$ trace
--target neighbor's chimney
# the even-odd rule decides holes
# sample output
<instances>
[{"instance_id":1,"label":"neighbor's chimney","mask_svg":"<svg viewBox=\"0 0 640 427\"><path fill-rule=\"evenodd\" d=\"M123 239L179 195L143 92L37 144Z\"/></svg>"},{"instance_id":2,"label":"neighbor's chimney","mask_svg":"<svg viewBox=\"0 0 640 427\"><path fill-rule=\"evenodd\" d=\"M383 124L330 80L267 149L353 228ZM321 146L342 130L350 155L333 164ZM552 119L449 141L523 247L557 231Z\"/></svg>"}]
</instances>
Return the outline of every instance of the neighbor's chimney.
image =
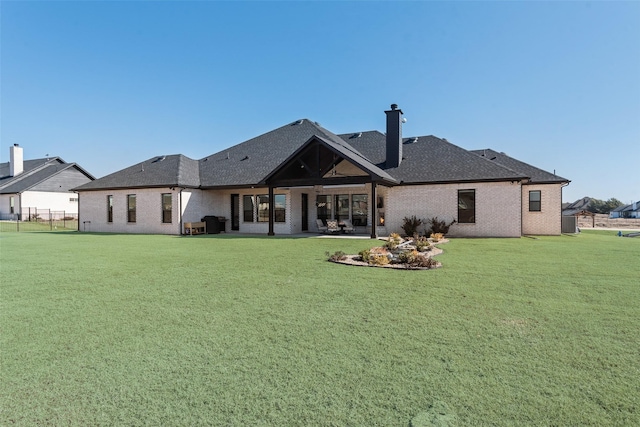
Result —
<instances>
[{"instance_id":1,"label":"neighbor's chimney","mask_svg":"<svg viewBox=\"0 0 640 427\"><path fill-rule=\"evenodd\" d=\"M23 150L18 144L14 144L10 149L10 176L16 176L22 173L24 169L23 168Z\"/></svg>"},{"instance_id":2,"label":"neighbor's chimney","mask_svg":"<svg viewBox=\"0 0 640 427\"><path fill-rule=\"evenodd\" d=\"M387 118L386 143L386 168L394 168L399 166L402 160L402 110L398 109L397 104L391 104L391 110L385 111Z\"/></svg>"}]
</instances>

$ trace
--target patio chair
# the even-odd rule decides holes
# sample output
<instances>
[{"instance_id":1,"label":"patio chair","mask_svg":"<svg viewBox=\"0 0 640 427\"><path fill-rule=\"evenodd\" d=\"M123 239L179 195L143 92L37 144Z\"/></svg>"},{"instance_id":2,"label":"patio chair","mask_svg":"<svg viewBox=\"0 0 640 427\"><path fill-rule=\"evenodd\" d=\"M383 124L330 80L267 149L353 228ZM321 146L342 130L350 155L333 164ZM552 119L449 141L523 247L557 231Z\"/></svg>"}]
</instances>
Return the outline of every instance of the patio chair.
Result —
<instances>
[{"instance_id":1,"label":"patio chair","mask_svg":"<svg viewBox=\"0 0 640 427\"><path fill-rule=\"evenodd\" d=\"M330 233L338 232L340 231L340 227L338 225L338 221L336 220L327 220L327 231Z\"/></svg>"},{"instance_id":2,"label":"patio chair","mask_svg":"<svg viewBox=\"0 0 640 427\"><path fill-rule=\"evenodd\" d=\"M356 230L355 229L353 225L350 220L346 219L341 221L342 223L342 231L344 231L346 233L352 233Z\"/></svg>"},{"instance_id":3,"label":"patio chair","mask_svg":"<svg viewBox=\"0 0 640 427\"><path fill-rule=\"evenodd\" d=\"M316 220L317 224L317 227L319 232L323 232L324 233L328 232L328 227L323 223L322 219L318 219Z\"/></svg>"}]
</instances>

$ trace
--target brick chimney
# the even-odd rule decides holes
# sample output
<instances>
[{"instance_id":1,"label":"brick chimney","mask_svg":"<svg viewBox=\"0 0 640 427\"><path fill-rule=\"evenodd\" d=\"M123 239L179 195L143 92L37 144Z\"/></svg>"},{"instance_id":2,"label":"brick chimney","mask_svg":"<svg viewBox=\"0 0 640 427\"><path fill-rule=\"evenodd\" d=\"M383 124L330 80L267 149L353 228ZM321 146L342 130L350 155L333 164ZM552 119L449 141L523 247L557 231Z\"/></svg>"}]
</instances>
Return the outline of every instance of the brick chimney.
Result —
<instances>
[{"instance_id":1,"label":"brick chimney","mask_svg":"<svg viewBox=\"0 0 640 427\"><path fill-rule=\"evenodd\" d=\"M14 144L10 149L10 168L9 175L13 177L18 175L22 173L24 169L23 162L23 149L18 144Z\"/></svg>"},{"instance_id":2,"label":"brick chimney","mask_svg":"<svg viewBox=\"0 0 640 427\"><path fill-rule=\"evenodd\" d=\"M386 168L394 168L399 166L402 160L402 110L398 109L397 104L391 104L391 110L385 111L387 117L386 144Z\"/></svg>"}]
</instances>

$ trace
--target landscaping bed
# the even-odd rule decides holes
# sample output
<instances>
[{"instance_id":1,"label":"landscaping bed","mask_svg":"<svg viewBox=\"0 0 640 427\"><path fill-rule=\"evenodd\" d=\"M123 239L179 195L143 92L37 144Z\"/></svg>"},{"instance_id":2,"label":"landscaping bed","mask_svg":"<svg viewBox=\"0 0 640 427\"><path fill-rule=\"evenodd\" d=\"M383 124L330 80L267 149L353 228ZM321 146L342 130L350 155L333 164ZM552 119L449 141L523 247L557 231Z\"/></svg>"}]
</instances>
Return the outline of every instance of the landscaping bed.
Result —
<instances>
[{"instance_id":1,"label":"landscaping bed","mask_svg":"<svg viewBox=\"0 0 640 427\"><path fill-rule=\"evenodd\" d=\"M434 245L447 242L441 234L432 234L430 238L416 236L404 239L397 234L391 234L384 245L364 250L356 255L349 255L339 250L329 257L328 261L342 264L358 266L389 268L411 270L427 270L441 267L442 263L432 258L443 251Z\"/></svg>"}]
</instances>

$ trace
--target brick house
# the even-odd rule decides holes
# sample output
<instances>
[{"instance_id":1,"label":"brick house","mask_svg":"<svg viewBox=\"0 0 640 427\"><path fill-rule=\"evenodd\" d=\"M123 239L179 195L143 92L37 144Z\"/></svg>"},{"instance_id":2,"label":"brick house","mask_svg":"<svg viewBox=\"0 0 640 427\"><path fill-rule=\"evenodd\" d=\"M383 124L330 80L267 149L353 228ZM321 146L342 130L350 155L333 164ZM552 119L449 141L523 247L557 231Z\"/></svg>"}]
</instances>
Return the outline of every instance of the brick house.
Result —
<instances>
[{"instance_id":1,"label":"brick house","mask_svg":"<svg viewBox=\"0 0 640 427\"><path fill-rule=\"evenodd\" d=\"M75 188L80 196L80 221L91 225L86 231L176 234L184 233L184 224L208 217L221 221L219 227L231 233L292 234L318 231L316 219L350 219L358 232L374 237L400 231L405 217L432 218L457 221L450 229L450 236L518 237L524 234L561 234L561 190L568 180L489 149L469 151L434 136L402 138L402 111L394 104L386 113L386 133L371 131L337 135L306 119L296 121L199 160L190 159L182 155L158 156Z\"/></svg>"}]
</instances>

